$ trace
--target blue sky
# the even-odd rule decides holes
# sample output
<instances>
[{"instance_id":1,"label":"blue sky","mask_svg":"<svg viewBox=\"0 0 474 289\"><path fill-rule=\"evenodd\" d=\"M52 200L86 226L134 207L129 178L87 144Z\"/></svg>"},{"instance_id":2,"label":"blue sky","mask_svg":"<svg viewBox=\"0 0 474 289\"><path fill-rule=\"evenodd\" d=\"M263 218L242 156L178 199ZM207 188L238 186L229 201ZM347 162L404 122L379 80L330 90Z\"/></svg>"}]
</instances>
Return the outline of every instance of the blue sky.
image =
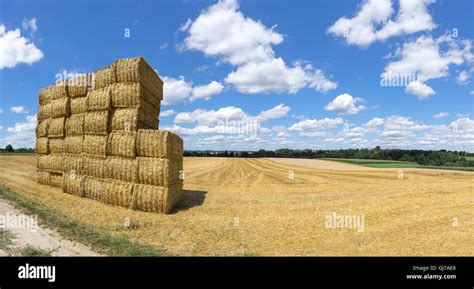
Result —
<instances>
[{"instance_id":1,"label":"blue sky","mask_svg":"<svg viewBox=\"0 0 474 289\"><path fill-rule=\"evenodd\" d=\"M370 147L467 150L474 151L473 89L474 57L472 50L474 2L466 0L442 1L388 0L366 1L232 1L8 1L0 0L0 148L9 143L15 146L34 146L38 90L56 81L58 72L83 73L108 65L118 58L142 56L155 68L165 83L159 128L172 130L185 138L185 149L246 149L308 148L317 149Z\"/></svg>"}]
</instances>

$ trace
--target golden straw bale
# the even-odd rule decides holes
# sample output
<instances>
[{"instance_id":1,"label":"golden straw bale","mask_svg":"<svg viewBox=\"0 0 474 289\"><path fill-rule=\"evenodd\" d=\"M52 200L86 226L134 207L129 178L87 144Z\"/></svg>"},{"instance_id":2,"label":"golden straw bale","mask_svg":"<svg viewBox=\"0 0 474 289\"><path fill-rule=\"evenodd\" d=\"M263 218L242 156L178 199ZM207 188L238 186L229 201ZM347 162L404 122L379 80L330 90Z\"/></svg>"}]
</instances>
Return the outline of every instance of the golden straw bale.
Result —
<instances>
[{"instance_id":1,"label":"golden straw bale","mask_svg":"<svg viewBox=\"0 0 474 289\"><path fill-rule=\"evenodd\" d=\"M55 118L51 119L51 120L48 127L48 136L51 137L64 137L65 131L65 117L61 117L59 118Z\"/></svg>"},{"instance_id":2,"label":"golden straw bale","mask_svg":"<svg viewBox=\"0 0 474 289\"><path fill-rule=\"evenodd\" d=\"M97 111L110 110L111 108L111 90L109 87L105 87L105 88L89 91L86 98L86 102L87 110L90 111Z\"/></svg>"},{"instance_id":3,"label":"golden straw bale","mask_svg":"<svg viewBox=\"0 0 474 289\"><path fill-rule=\"evenodd\" d=\"M85 175L98 178L105 178L106 176L107 171L106 173L107 160L106 158L89 156L84 156L83 154L82 159L82 173Z\"/></svg>"},{"instance_id":4,"label":"golden straw bale","mask_svg":"<svg viewBox=\"0 0 474 289\"><path fill-rule=\"evenodd\" d=\"M180 200L182 192L180 186L165 187L140 184L135 184L133 190L133 195L131 208L135 210L147 211L147 212L170 213L174 205Z\"/></svg>"},{"instance_id":5,"label":"golden straw bale","mask_svg":"<svg viewBox=\"0 0 474 289\"><path fill-rule=\"evenodd\" d=\"M168 159L182 161L183 157L183 142L182 138L175 134L169 131L161 131L155 130L139 129L137 136L137 155L143 157L167 158Z\"/></svg>"},{"instance_id":6,"label":"golden straw bale","mask_svg":"<svg viewBox=\"0 0 474 289\"><path fill-rule=\"evenodd\" d=\"M83 138L82 134L77 136L67 136L64 141L65 147L65 148L64 152L70 154L82 154Z\"/></svg>"},{"instance_id":7,"label":"golden straw bale","mask_svg":"<svg viewBox=\"0 0 474 289\"><path fill-rule=\"evenodd\" d=\"M168 159L158 158L152 158L138 157L138 177L139 183L160 186L170 186L175 184L182 183L182 181L180 178L180 172L182 169L182 162L174 161Z\"/></svg>"},{"instance_id":8,"label":"golden straw bale","mask_svg":"<svg viewBox=\"0 0 474 289\"><path fill-rule=\"evenodd\" d=\"M50 172L49 177L49 185L54 187L58 187L62 188L63 186L63 178L64 180L63 173L61 172Z\"/></svg>"},{"instance_id":9,"label":"golden straw bale","mask_svg":"<svg viewBox=\"0 0 474 289\"><path fill-rule=\"evenodd\" d=\"M50 118L52 113L52 104L50 103L46 103L48 104L40 104L38 108L37 120L42 121Z\"/></svg>"},{"instance_id":10,"label":"golden straw bale","mask_svg":"<svg viewBox=\"0 0 474 289\"><path fill-rule=\"evenodd\" d=\"M73 174L71 173L78 174L82 174L83 172L83 158L81 155L73 154L65 154L64 157L64 172L66 173Z\"/></svg>"},{"instance_id":11,"label":"golden straw bale","mask_svg":"<svg viewBox=\"0 0 474 289\"><path fill-rule=\"evenodd\" d=\"M66 135L69 136L82 136L84 133L84 123L85 115L84 113L82 114L72 114L66 121Z\"/></svg>"},{"instance_id":12,"label":"golden straw bale","mask_svg":"<svg viewBox=\"0 0 474 289\"><path fill-rule=\"evenodd\" d=\"M50 119L45 119L47 120L39 121L36 127L36 137L46 137L48 134L48 128L50 121Z\"/></svg>"},{"instance_id":13,"label":"golden straw bale","mask_svg":"<svg viewBox=\"0 0 474 289\"><path fill-rule=\"evenodd\" d=\"M51 154L47 155L36 155L37 161L37 169L53 172L63 172L64 168L63 169L63 164L64 156L61 154Z\"/></svg>"},{"instance_id":14,"label":"golden straw bale","mask_svg":"<svg viewBox=\"0 0 474 289\"><path fill-rule=\"evenodd\" d=\"M127 208L131 208L130 207L132 201L133 191L133 183L125 182L114 180L110 180L107 184L106 188L101 196L100 201L107 204L119 206Z\"/></svg>"},{"instance_id":15,"label":"golden straw bale","mask_svg":"<svg viewBox=\"0 0 474 289\"><path fill-rule=\"evenodd\" d=\"M93 79L94 83L93 86L95 90L110 86L110 85L117 82L116 77L116 71L114 63L113 65L108 66L93 72Z\"/></svg>"},{"instance_id":16,"label":"golden straw bale","mask_svg":"<svg viewBox=\"0 0 474 289\"><path fill-rule=\"evenodd\" d=\"M87 112L87 97L76 97L78 98L74 98L70 99L70 108L71 114L79 114Z\"/></svg>"},{"instance_id":17,"label":"golden straw bale","mask_svg":"<svg viewBox=\"0 0 474 289\"><path fill-rule=\"evenodd\" d=\"M66 193L82 197L83 195L84 197L84 176L79 175L75 173L70 173L68 174L64 174L63 187L63 192Z\"/></svg>"},{"instance_id":18,"label":"golden straw bale","mask_svg":"<svg viewBox=\"0 0 474 289\"><path fill-rule=\"evenodd\" d=\"M98 111L94 112L89 112L85 114L84 121L84 133L87 134L103 135L107 135L109 131L109 111Z\"/></svg>"},{"instance_id":19,"label":"golden straw bale","mask_svg":"<svg viewBox=\"0 0 474 289\"><path fill-rule=\"evenodd\" d=\"M49 171L37 170L37 182L41 184L48 185L49 185Z\"/></svg>"},{"instance_id":20,"label":"golden straw bale","mask_svg":"<svg viewBox=\"0 0 474 289\"><path fill-rule=\"evenodd\" d=\"M116 108L127 108L152 106L157 110L160 106L160 99L155 98L144 86L139 83L135 82L129 83L116 83L111 86L111 98L112 106Z\"/></svg>"},{"instance_id":21,"label":"golden straw bale","mask_svg":"<svg viewBox=\"0 0 474 289\"><path fill-rule=\"evenodd\" d=\"M68 97L67 88L67 82L61 81L59 82L51 85L40 90L39 95L39 102L40 104L44 104L49 103L54 100Z\"/></svg>"},{"instance_id":22,"label":"golden straw bale","mask_svg":"<svg viewBox=\"0 0 474 289\"><path fill-rule=\"evenodd\" d=\"M54 100L50 103L51 105L51 117L53 118L62 117L66 117L70 115L70 99L68 98L62 98L60 99Z\"/></svg>"},{"instance_id":23,"label":"golden straw bale","mask_svg":"<svg viewBox=\"0 0 474 289\"><path fill-rule=\"evenodd\" d=\"M137 82L143 85L149 92L153 94L154 98L157 99L162 100L163 96L163 81L159 77L153 68L141 57L134 58L129 58L117 60L115 62L116 70L117 82Z\"/></svg>"},{"instance_id":24,"label":"golden straw bale","mask_svg":"<svg viewBox=\"0 0 474 289\"><path fill-rule=\"evenodd\" d=\"M85 96L92 87L92 73L83 73L69 79L67 84L69 97L73 98Z\"/></svg>"},{"instance_id":25,"label":"golden straw bale","mask_svg":"<svg viewBox=\"0 0 474 289\"><path fill-rule=\"evenodd\" d=\"M136 154L136 132L118 131L109 134L108 143L108 155L115 156L131 158L135 158Z\"/></svg>"},{"instance_id":26,"label":"golden straw bale","mask_svg":"<svg viewBox=\"0 0 474 289\"><path fill-rule=\"evenodd\" d=\"M95 200L100 201L102 195L104 194L107 187L109 181L97 178L91 177L84 177L83 184L84 189L83 193L83 197L84 197Z\"/></svg>"},{"instance_id":27,"label":"golden straw bale","mask_svg":"<svg viewBox=\"0 0 474 289\"><path fill-rule=\"evenodd\" d=\"M107 149L107 136L95 135L85 135L84 137L82 151L87 155L95 156L106 157Z\"/></svg>"},{"instance_id":28,"label":"golden straw bale","mask_svg":"<svg viewBox=\"0 0 474 289\"><path fill-rule=\"evenodd\" d=\"M35 152L38 154L48 154L50 153L49 146L49 139L46 137L42 137L40 138L36 138L36 143Z\"/></svg>"},{"instance_id":29,"label":"golden straw bale","mask_svg":"<svg viewBox=\"0 0 474 289\"><path fill-rule=\"evenodd\" d=\"M50 153L55 154L61 154L65 152L65 146L64 139L62 138L49 138L49 147Z\"/></svg>"},{"instance_id":30,"label":"golden straw bale","mask_svg":"<svg viewBox=\"0 0 474 289\"><path fill-rule=\"evenodd\" d=\"M117 157L108 157L106 167L106 174L107 178L124 181L131 182L137 182L138 176L138 164L136 159L132 159Z\"/></svg>"},{"instance_id":31,"label":"golden straw bale","mask_svg":"<svg viewBox=\"0 0 474 289\"><path fill-rule=\"evenodd\" d=\"M111 131L137 131L138 129L145 128L156 129L158 124L158 117L154 118L153 115L147 114L140 108L125 108L121 109L114 109L112 114L111 121Z\"/></svg>"}]
</instances>

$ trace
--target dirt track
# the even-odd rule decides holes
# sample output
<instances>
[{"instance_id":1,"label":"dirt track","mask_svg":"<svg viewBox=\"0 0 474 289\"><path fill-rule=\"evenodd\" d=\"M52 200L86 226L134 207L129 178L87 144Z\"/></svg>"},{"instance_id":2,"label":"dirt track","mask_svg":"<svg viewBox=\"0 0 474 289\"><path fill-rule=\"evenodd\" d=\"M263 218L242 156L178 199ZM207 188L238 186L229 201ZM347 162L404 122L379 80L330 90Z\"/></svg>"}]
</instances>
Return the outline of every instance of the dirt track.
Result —
<instances>
[{"instance_id":1,"label":"dirt track","mask_svg":"<svg viewBox=\"0 0 474 289\"><path fill-rule=\"evenodd\" d=\"M474 220L473 175L454 172L440 172L428 170L407 170L403 179L399 179L397 170L343 170L339 171L280 163L266 159L185 158L185 188L183 200L173 214L167 215L140 212L104 205L94 201L63 194L60 189L39 185L34 181L35 169L34 156L0 156L0 185L5 185L27 197L71 216L112 231L120 231L137 240L167 249L170 253L188 255L237 255L248 254L271 255L474 255L474 244L471 239L474 232ZM326 229L324 217L332 212L342 215L364 215L365 227L363 233L353 229ZM138 229L124 230L118 227L126 216L139 224Z\"/></svg>"}]
</instances>

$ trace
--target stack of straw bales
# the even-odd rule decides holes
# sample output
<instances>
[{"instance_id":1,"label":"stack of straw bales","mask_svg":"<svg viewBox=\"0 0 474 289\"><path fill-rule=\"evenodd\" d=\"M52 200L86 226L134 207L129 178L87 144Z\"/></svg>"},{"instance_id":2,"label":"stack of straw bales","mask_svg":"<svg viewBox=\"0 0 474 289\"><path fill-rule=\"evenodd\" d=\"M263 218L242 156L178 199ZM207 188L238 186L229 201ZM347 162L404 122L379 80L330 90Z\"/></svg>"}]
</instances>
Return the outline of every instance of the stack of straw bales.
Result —
<instances>
[{"instance_id":1,"label":"stack of straw bales","mask_svg":"<svg viewBox=\"0 0 474 289\"><path fill-rule=\"evenodd\" d=\"M62 187L64 192L110 204L143 211L168 213L180 199L182 186L181 172L183 168L183 142L180 137L168 131L158 131L158 119L163 92L163 82L143 58L130 58L115 61L112 65L45 88L39 93L39 103L36 150L37 154L38 182L49 185Z\"/></svg>"}]
</instances>

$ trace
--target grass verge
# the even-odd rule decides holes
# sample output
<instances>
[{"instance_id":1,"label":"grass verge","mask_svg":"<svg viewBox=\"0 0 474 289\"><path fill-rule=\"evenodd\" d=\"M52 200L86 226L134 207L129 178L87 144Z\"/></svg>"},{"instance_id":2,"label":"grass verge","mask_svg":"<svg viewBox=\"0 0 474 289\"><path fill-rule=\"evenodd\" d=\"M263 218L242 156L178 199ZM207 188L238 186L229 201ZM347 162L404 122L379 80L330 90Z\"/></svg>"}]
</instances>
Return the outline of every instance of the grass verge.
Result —
<instances>
[{"instance_id":1,"label":"grass verge","mask_svg":"<svg viewBox=\"0 0 474 289\"><path fill-rule=\"evenodd\" d=\"M94 250L100 253L112 256L160 256L167 255L166 251L147 245L139 243L130 239L125 235L121 234L111 233L81 222L65 215L59 212L27 199L14 192L0 186L0 197L11 201L29 214L37 215L40 220L46 224L54 228L63 236L69 239L88 245Z\"/></svg>"},{"instance_id":2,"label":"grass verge","mask_svg":"<svg viewBox=\"0 0 474 289\"><path fill-rule=\"evenodd\" d=\"M340 162L349 163L360 165L368 167L379 168L411 168L434 169L447 170L468 171L474 171L474 167L466 167L444 166L428 166L420 165L414 162L399 161L383 160L357 159L324 158L324 160L336 161Z\"/></svg>"}]
</instances>

